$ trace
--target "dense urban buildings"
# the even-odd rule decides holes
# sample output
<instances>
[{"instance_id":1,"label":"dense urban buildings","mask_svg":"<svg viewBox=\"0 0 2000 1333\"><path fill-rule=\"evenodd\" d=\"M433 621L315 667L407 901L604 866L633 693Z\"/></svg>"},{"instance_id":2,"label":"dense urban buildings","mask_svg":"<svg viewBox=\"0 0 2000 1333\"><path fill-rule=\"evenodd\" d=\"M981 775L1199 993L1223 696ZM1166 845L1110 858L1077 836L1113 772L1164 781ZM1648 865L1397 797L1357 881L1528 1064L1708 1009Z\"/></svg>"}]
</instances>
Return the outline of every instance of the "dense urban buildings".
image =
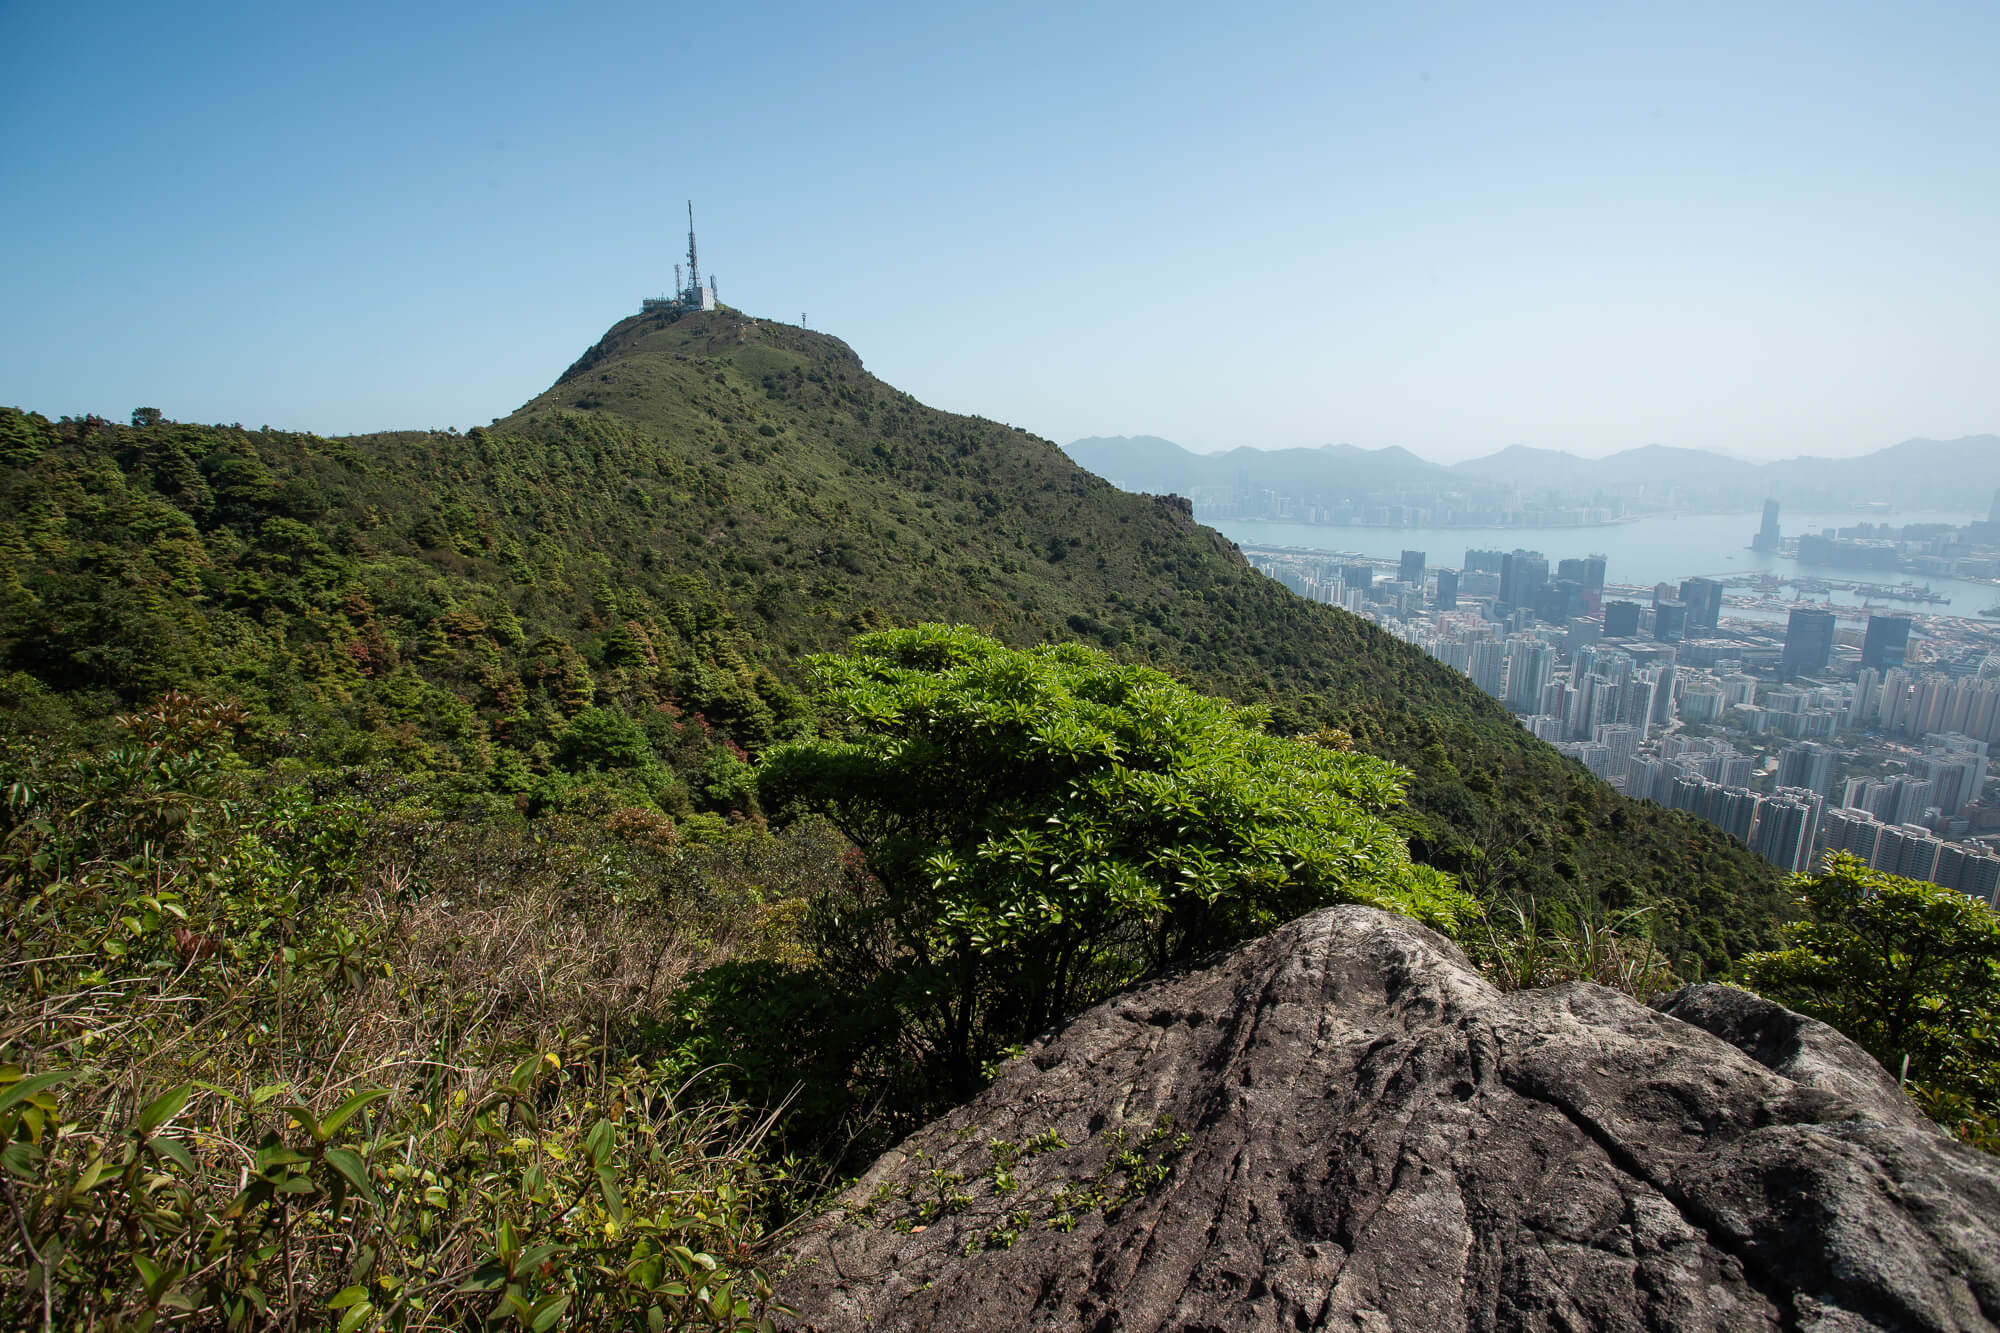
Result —
<instances>
[{"instance_id":1,"label":"dense urban buildings","mask_svg":"<svg viewBox=\"0 0 2000 1333\"><path fill-rule=\"evenodd\" d=\"M1709 820L1787 871L1812 869L1829 852L1849 852L1876 867L1954 887L1992 903L2000 889L2000 795L1988 767L1991 747L2000 743L2000 627L1969 618L1791 603L1774 604L1754 576L1691 577L1642 589L1607 582L1604 557L1548 559L1541 551L1468 549L1459 570L1430 567L1426 554L1406 551L1396 563L1250 548L1254 563L1306 596L1344 606L1461 671L1516 715L1522 725L1625 793ZM1980 523L1942 532L1857 525L1833 539L1886 543L1905 562L1951 552L1954 574L2000 573L2000 524ZM1760 534L1777 528L1774 505Z\"/></svg>"}]
</instances>

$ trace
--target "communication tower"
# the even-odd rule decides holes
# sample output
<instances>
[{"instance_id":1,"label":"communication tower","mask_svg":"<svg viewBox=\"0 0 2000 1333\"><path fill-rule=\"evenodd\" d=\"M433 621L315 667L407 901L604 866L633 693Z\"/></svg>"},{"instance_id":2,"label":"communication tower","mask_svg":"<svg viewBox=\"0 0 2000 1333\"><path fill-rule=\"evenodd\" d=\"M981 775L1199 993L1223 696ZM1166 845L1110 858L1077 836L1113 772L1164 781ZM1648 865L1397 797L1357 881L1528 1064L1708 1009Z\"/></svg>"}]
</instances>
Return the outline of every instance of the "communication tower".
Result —
<instances>
[{"instance_id":1,"label":"communication tower","mask_svg":"<svg viewBox=\"0 0 2000 1333\"><path fill-rule=\"evenodd\" d=\"M642 300L642 313L650 313L673 310L686 311L706 311L715 309L717 304L715 280L712 274L704 287L700 273L691 199L688 203L689 228L685 282L681 265L675 264L676 293L673 297L646 298Z\"/></svg>"}]
</instances>

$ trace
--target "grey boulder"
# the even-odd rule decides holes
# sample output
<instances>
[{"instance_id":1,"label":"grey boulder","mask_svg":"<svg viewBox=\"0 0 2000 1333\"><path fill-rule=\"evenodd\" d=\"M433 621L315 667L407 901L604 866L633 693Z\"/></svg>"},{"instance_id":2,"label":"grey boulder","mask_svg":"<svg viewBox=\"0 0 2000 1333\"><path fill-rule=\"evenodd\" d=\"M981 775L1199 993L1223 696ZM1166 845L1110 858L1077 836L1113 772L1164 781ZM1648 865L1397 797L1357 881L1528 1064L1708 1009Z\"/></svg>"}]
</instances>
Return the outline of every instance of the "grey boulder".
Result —
<instances>
[{"instance_id":1,"label":"grey boulder","mask_svg":"<svg viewBox=\"0 0 2000 1333\"><path fill-rule=\"evenodd\" d=\"M1589 984L1502 994L1435 932L1372 908L1338 907L1311 914L1213 964L1136 987L1089 1011L1013 1060L991 1088L887 1154L782 1257L780 1291L805 1330L1418 1330L1988 1330L2000 1311L2000 1170L1931 1127L1872 1059L1830 1029L1739 991L1694 987L1651 1007Z\"/></svg>"}]
</instances>

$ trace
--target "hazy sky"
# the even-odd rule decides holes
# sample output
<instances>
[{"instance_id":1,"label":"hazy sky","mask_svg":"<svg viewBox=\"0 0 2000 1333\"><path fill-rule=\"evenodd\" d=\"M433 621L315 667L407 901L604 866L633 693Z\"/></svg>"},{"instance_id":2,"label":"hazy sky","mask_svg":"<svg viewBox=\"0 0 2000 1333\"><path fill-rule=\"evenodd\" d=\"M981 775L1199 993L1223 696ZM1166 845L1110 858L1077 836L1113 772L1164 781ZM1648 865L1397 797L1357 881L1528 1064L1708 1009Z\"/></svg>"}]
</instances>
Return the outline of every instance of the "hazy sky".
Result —
<instances>
[{"instance_id":1,"label":"hazy sky","mask_svg":"<svg viewBox=\"0 0 2000 1333\"><path fill-rule=\"evenodd\" d=\"M170 417L341 431L480 424L533 396L642 296L669 289L693 196L704 259L726 303L843 336L877 374L935 405L1012 422L1053 438L1151 432L1194 447L1397 444L1445 462L1519 442L1595 454L1655 441L1762 457L1863 452L1905 438L2000 430L2000 4L1357 5L917 5L32 5L0 1L1 401L56 415L158 406Z\"/></svg>"}]
</instances>

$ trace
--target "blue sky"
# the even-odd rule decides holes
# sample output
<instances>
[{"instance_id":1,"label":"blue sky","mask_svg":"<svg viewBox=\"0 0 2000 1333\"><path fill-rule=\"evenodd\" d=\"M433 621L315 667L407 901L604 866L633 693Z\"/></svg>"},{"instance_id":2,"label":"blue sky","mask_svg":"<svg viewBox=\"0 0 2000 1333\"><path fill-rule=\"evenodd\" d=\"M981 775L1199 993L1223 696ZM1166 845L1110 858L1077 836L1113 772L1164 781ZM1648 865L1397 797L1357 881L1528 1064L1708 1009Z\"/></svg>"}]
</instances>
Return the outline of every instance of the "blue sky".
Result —
<instances>
[{"instance_id":1,"label":"blue sky","mask_svg":"<svg viewBox=\"0 0 2000 1333\"><path fill-rule=\"evenodd\" d=\"M483 424L537 393L608 326L670 283L693 196L705 263L727 304L843 336L878 375L936 405L1005 420L1054 438L1150 432L1202 449L1349 442L1455 461L1517 442L1596 455L1653 441L1759 457L1860 453L1903 439L2000 430L2000 5L1586 5L1267 5L1245 14L1189 5L35 5L0 0L0 275L9 315L0 329L0 401L58 415L159 406L169 417L340 431Z\"/></svg>"}]
</instances>

